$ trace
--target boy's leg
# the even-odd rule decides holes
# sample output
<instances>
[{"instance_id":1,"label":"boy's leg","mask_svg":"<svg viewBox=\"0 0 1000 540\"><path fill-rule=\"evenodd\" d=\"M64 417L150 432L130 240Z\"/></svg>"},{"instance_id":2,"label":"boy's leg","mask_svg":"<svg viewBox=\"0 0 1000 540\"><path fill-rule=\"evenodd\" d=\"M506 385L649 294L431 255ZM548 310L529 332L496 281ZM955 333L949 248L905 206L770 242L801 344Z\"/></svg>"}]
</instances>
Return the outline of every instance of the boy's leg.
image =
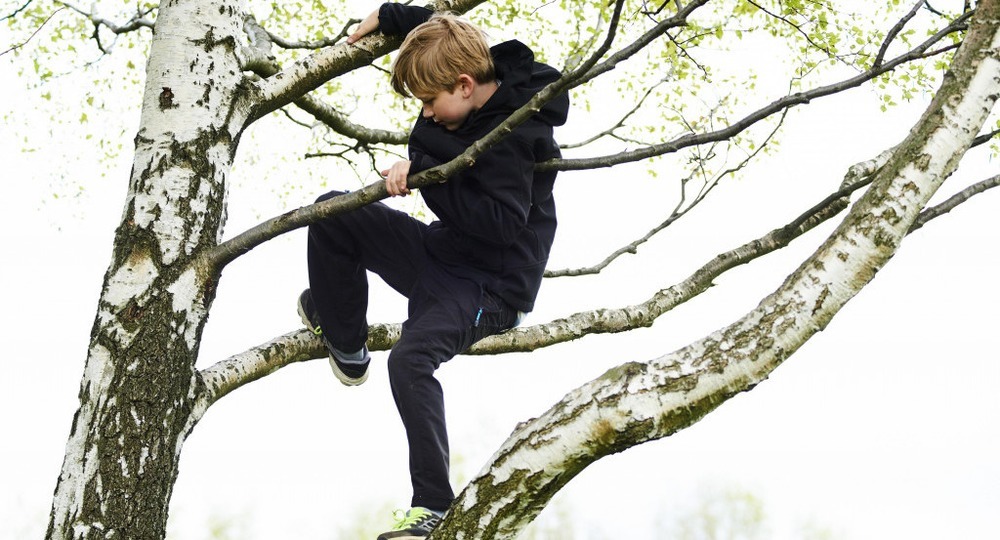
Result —
<instances>
[{"instance_id":1,"label":"boy's leg","mask_svg":"<svg viewBox=\"0 0 1000 540\"><path fill-rule=\"evenodd\" d=\"M392 209L380 203L375 203L310 225L308 236L308 267L311 293L325 338L331 346L348 353L361 350L367 339L368 326L366 316L368 297L367 269L379 274L389 285L406 296L427 259L423 246L423 235L427 226L406 214ZM317 203L342 193L335 191L319 197Z\"/></svg>"},{"instance_id":2,"label":"boy's leg","mask_svg":"<svg viewBox=\"0 0 1000 540\"><path fill-rule=\"evenodd\" d=\"M481 338L512 327L517 312L484 290L474 282L448 277L430 263L413 289L410 299L410 317L403 325L401 336L388 359L390 383L395 401L405 428L409 447L411 480L413 485L412 506L439 511L447 510L454 498L449 479L449 450L442 388L433 375L439 365L466 349Z\"/></svg>"}]
</instances>

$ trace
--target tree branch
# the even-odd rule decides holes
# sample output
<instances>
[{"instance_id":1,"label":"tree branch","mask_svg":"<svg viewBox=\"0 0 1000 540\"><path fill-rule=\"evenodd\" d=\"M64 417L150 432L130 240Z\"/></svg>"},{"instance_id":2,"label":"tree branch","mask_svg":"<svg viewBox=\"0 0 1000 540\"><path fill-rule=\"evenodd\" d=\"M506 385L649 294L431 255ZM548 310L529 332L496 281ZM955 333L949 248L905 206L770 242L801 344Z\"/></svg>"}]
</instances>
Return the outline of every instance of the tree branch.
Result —
<instances>
[{"instance_id":1,"label":"tree branch","mask_svg":"<svg viewBox=\"0 0 1000 540\"><path fill-rule=\"evenodd\" d=\"M482 340L462 354L475 355L526 352L577 339L589 334L618 333L649 326L661 315L696 296L711 286L712 282L725 272L783 247L793 240L841 211L847 204L846 196L870 183L871 175L886 162L891 153L885 152L878 158L858 164L851 168L842 188L808 210L791 222L757 239L715 257L682 282L660 291L643 303L618 309L605 309L582 312L541 325L515 329ZM222 361L202 371L202 376L209 389L211 402L288 364L326 356L326 348L321 339L304 329L292 332ZM370 351L390 350L401 334L401 324L382 324L370 325L367 346Z\"/></svg>"},{"instance_id":2,"label":"tree branch","mask_svg":"<svg viewBox=\"0 0 1000 540\"><path fill-rule=\"evenodd\" d=\"M341 113L318 97L307 94L293 101L297 107L310 114L318 121L337 133L356 140L361 144L406 144L407 133L371 128L350 121L347 116ZM247 33L256 38L251 40L251 47L241 51L243 67L261 77L266 78L274 75L281 70L274 57L270 55L270 34L249 17L247 23Z\"/></svg>"},{"instance_id":3,"label":"tree branch","mask_svg":"<svg viewBox=\"0 0 1000 540\"><path fill-rule=\"evenodd\" d=\"M720 277L728 271L787 246L792 241L838 214L848 205L848 196L871 183L874 177L888 162L896 151L892 148L871 159L850 167L839 190L832 193L790 222L756 239L714 257L684 280L658 292L642 303L621 308L603 309L581 312L543 324L515 329L483 339L462 354L469 355L491 355L518 352L528 352L571 341L593 334L621 333L652 325L657 318L704 292ZM290 364L324 357L328 354L322 340L303 328L289 333L203 369L201 375L208 389L206 396L209 405L231 392ZM975 196L1000 184L999 175L977 183L939 205L923 211L907 234L914 232L931 220L941 216ZM370 326L367 346L370 351L390 350L401 334L401 324L381 323Z\"/></svg>"},{"instance_id":4,"label":"tree branch","mask_svg":"<svg viewBox=\"0 0 1000 540\"><path fill-rule=\"evenodd\" d=\"M791 27L807 41L810 45L826 54L831 58L835 58L836 56L832 51L814 41L808 32L804 31L800 25L790 20L786 17L782 15L774 13L752 0L748 0L748 2L767 15L786 24Z\"/></svg>"},{"instance_id":5,"label":"tree branch","mask_svg":"<svg viewBox=\"0 0 1000 540\"><path fill-rule=\"evenodd\" d=\"M371 63L374 59L384 55L397 48L402 40L399 36L389 37L379 32L368 35L353 45L342 43L319 51L301 60L256 84L254 111L249 120L251 122L279 108L300 98L329 80ZM434 0L433 5L434 11L448 11L459 14L464 13L487 0Z\"/></svg>"},{"instance_id":6,"label":"tree branch","mask_svg":"<svg viewBox=\"0 0 1000 540\"><path fill-rule=\"evenodd\" d=\"M215 272L219 272L231 261L267 240L325 218L383 199L388 196L384 182L375 182L357 191L329 199L325 201L297 209L266 221L204 253L202 262ZM442 182L473 164L479 156L539 111L543 105L569 89L594 76L597 62L609 49L616 30L620 8L617 8L607 39L597 51L575 71L566 74L544 88L523 106L514 112L490 132L471 145L465 151L450 162L428 169L408 178L408 187L412 190L428 185ZM672 21L671 26L682 25L691 12L709 0L699 0L687 5ZM625 48L633 54L641 50L633 44ZM619 52L615 56L617 62L627 57Z\"/></svg>"},{"instance_id":7,"label":"tree branch","mask_svg":"<svg viewBox=\"0 0 1000 540\"><path fill-rule=\"evenodd\" d=\"M33 0L26 0L24 4L9 14L2 17L0 17L0 23L5 21L14 17L26 9L30 5Z\"/></svg>"},{"instance_id":8,"label":"tree branch","mask_svg":"<svg viewBox=\"0 0 1000 540\"><path fill-rule=\"evenodd\" d=\"M974 196L996 187L1000 186L1000 174L974 184L954 195L940 204L926 209L921 213L908 232L911 233L921 228L929 221L947 213Z\"/></svg>"},{"instance_id":9,"label":"tree branch","mask_svg":"<svg viewBox=\"0 0 1000 540\"><path fill-rule=\"evenodd\" d=\"M346 116L319 98L312 95L307 94L295 100L294 104L337 133L356 140L361 144L405 144L407 137L406 133L371 128L351 122ZM275 59L270 53L273 35L261 26L251 15L245 18L245 30L250 42L250 46L241 51L243 67L266 79L279 73L280 67Z\"/></svg>"},{"instance_id":10,"label":"tree branch","mask_svg":"<svg viewBox=\"0 0 1000 540\"><path fill-rule=\"evenodd\" d=\"M54 16L65 8L65 6L55 10L40 24L38 28L34 30L30 36L22 42L12 46L0 53L1 56L16 50L22 47L31 41ZM11 17L21 10L27 7L27 6L30 1L26 4L11 16Z\"/></svg>"},{"instance_id":11,"label":"tree branch","mask_svg":"<svg viewBox=\"0 0 1000 540\"><path fill-rule=\"evenodd\" d=\"M329 127L337 133L354 139L363 144L382 144L405 145L408 139L408 133L401 131L392 131L367 127L350 121L347 116L339 112L330 105L311 95L307 95L294 101L296 106L312 115L316 119Z\"/></svg>"},{"instance_id":12,"label":"tree branch","mask_svg":"<svg viewBox=\"0 0 1000 540\"><path fill-rule=\"evenodd\" d=\"M615 131L624 126L628 119L636 113L650 96L656 88L663 84L668 80L669 76L660 79L656 84L649 87L633 108L621 117L613 126L582 141L574 143L564 144L560 144L560 149L573 149L583 147L604 137L608 136L620 140L625 140L615 134Z\"/></svg>"},{"instance_id":13,"label":"tree branch","mask_svg":"<svg viewBox=\"0 0 1000 540\"><path fill-rule=\"evenodd\" d=\"M814 99L824 97L857 87L870 80L894 69L904 63L923 58L927 50L946 36L963 28L970 14L963 14L949 25L926 40L922 44L882 65L872 68L865 72L839 82L783 97L748 115L736 123L719 130L700 134L688 133L668 142L616 154L589 158L567 159L553 159L536 165L538 170L584 170L608 167L637 161L674 152L689 147L727 139L745 130L760 121L784 109L807 103ZM946 48L935 52L942 52L951 48Z\"/></svg>"},{"instance_id":14,"label":"tree branch","mask_svg":"<svg viewBox=\"0 0 1000 540\"><path fill-rule=\"evenodd\" d=\"M688 207L681 208L685 200L684 190L687 182L681 181L682 194L679 203L665 220L648 232L642 237L616 250L596 265L578 268L546 271L543 276L547 278L566 277L598 274L605 268L621 256L625 254L636 254L639 246L645 243L658 233L666 228L686 214L698 204L704 200L711 189L721 178L742 168L748 164L750 160L766 147L770 140L774 137L786 118L787 109L783 113L778 123L760 146L737 166L726 170L718 174L713 180L706 182L708 189L703 189Z\"/></svg>"},{"instance_id":15,"label":"tree branch","mask_svg":"<svg viewBox=\"0 0 1000 540\"><path fill-rule=\"evenodd\" d=\"M356 19L352 18L347 21L341 31L335 36L331 38L325 38L314 41L293 41L287 40L265 29L265 31L273 43L285 49L318 49L334 45L349 34L349 28L353 25L359 23L361 19Z\"/></svg>"},{"instance_id":16,"label":"tree branch","mask_svg":"<svg viewBox=\"0 0 1000 540\"><path fill-rule=\"evenodd\" d=\"M138 11L135 16L123 25L119 25L109 20L99 16L96 10L96 5L88 12L76 6L62 0L55 0L55 2L71 9L88 18L94 26L94 31L92 35L98 47L101 52L107 54L108 50L101 41L100 36L100 30L102 26L106 28L117 36L143 28L154 29L154 23L144 17L155 8L150 8L145 11Z\"/></svg>"},{"instance_id":17,"label":"tree branch","mask_svg":"<svg viewBox=\"0 0 1000 540\"><path fill-rule=\"evenodd\" d=\"M874 66L879 66L882 62L890 44L898 35L909 21L915 16L926 0L919 0L910 11L893 26L887 34L872 64Z\"/></svg>"}]
</instances>

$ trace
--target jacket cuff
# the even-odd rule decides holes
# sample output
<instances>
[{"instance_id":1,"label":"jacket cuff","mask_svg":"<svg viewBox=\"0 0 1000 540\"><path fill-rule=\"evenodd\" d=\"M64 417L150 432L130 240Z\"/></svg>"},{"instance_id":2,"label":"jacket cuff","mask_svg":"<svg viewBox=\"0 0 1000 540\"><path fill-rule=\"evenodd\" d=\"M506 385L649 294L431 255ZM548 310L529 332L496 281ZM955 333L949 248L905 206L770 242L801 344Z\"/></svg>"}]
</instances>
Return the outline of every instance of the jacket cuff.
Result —
<instances>
[{"instance_id":1,"label":"jacket cuff","mask_svg":"<svg viewBox=\"0 0 1000 540\"><path fill-rule=\"evenodd\" d=\"M433 15L433 11L429 9L417 6L412 6L393 3L385 3L380 6L378 18L380 30L387 35L405 35L421 24L425 22Z\"/></svg>"}]
</instances>

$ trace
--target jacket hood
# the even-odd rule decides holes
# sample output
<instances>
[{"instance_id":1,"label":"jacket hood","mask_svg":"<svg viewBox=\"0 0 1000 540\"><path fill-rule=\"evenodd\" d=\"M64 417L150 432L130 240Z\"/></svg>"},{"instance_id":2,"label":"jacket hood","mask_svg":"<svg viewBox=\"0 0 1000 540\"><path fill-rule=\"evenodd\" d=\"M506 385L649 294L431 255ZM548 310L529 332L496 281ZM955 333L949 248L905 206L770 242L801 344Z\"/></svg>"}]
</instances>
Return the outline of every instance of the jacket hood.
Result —
<instances>
[{"instance_id":1,"label":"jacket hood","mask_svg":"<svg viewBox=\"0 0 1000 540\"><path fill-rule=\"evenodd\" d=\"M461 127L460 131L473 130L477 132L484 123L495 122L498 115L507 116L525 104L547 85L559 79L560 72L550 66L534 61L534 54L527 46L515 39L497 45L491 48L498 80L500 85L496 92L479 111L475 112ZM564 92L544 105L534 118L550 126L560 126L566 122L569 108L569 96Z\"/></svg>"}]
</instances>

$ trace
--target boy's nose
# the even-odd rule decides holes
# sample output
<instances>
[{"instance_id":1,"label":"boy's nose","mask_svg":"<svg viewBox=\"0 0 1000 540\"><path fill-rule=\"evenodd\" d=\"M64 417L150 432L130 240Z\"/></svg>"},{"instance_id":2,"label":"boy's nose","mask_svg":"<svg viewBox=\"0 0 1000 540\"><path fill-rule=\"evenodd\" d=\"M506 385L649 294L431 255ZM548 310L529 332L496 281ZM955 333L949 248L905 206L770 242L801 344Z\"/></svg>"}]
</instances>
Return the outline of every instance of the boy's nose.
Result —
<instances>
[{"instance_id":1,"label":"boy's nose","mask_svg":"<svg viewBox=\"0 0 1000 540\"><path fill-rule=\"evenodd\" d=\"M433 112L431 107L428 105L423 105L422 110L422 114L424 118L429 118L433 116Z\"/></svg>"}]
</instances>

